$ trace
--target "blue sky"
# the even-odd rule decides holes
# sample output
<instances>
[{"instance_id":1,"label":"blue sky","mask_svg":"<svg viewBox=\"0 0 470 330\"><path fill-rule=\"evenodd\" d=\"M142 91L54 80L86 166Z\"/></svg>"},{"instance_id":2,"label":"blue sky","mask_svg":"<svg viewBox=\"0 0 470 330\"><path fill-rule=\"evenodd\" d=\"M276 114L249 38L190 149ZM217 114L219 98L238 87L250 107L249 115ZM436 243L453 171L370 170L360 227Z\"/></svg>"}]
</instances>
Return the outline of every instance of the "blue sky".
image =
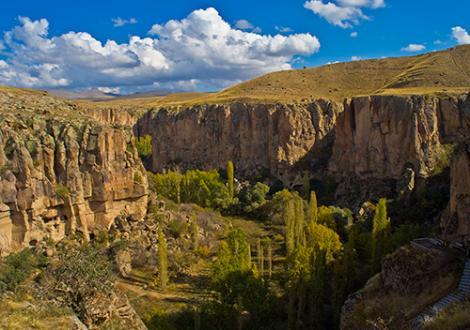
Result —
<instances>
[{"instance_id":1,"label":"blue sky","mask_svg":"<svg viewBox=\"0 0 470 330\"><path fill-rule=\"evenodd\" d=\"M1 2L0 7L0 32L6 33L0 46L0 84L42 88L80 89L95 88L124 92L158 89L173 90L214 90L267 72L293 67L314 66L337 61L410 55L447 48L470 42L470 1L449 0L445 2L434 0L355 0L267 1L263 0L213 1L180 0L166 1L119 1L93 1L24 0ZM198 41L199 29L205 33ZM176 24L164 25L171 20L175 20ZM131 45L130 37L137 37ZM160 23L160 28L151 28ZM113 43L104 45L110 39Z\"/></svg>"}]
</instances>

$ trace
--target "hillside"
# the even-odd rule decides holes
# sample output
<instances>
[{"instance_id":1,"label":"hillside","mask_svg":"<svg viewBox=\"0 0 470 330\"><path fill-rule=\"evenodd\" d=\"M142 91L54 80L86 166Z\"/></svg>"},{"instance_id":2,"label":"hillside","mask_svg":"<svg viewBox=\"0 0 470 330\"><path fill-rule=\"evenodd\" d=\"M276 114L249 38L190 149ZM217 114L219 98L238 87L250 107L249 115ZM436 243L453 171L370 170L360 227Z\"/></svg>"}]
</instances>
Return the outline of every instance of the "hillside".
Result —
<instances>
[{"instance_id":1,"label":"hillside","mask_svg":"<svg viewBox=\"0 0 470 330\"><path fill-rule=\"evenodd\" d=\"M366 60L331 64L312 68L274 72L228 88L217 93L179 93L161 97L147 97L119 98L114 100L92 103L100 107L108 105L121 106L139 106L154 107L170 105L182 105L224 103L236 100L247 102L290 102L306 99L316 99L321 98L340 101L347 97L376 94L423 94L458 93L466 91L470 88L470 45L463 45L451 49L415 56Z\"/></svg>"}]
</instances>

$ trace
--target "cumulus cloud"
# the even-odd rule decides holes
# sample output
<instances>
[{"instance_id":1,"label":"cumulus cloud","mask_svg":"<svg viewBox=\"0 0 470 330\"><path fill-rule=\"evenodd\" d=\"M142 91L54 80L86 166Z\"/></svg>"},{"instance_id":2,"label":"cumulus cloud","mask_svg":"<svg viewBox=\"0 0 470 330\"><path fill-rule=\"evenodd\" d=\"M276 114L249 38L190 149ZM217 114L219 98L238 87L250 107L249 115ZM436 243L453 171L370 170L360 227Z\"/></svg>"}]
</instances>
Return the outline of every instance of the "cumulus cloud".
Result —
<instances>
[{"instance_id":1,"label":"cumulus cloud","mask_svg":"<svg viewBox=\"0 0 470 330\"><path fill-rule=\"evenodd\" d=\"M362 57L358 56L352 56L351 59L351 61L358 61L362 60Z\"/></svg>"},{"instance_id":2,"label":"cumulus cloud","mask_svg":"<svg viewBox=\"0 0 470 330\"><path fill-rule=\"evenodd\" d=\"M426 46L421 44L409 44L408 46L401 48L401 51L408 52L416 52L421 51L426 49Z\"/></svg>"},{"instance_id":3,"label":"cumulus cloud","mask_svg":"<svg viewBox=\"0 0 470 330\"><path fill-rule=\"evenodd\" d=\"M127 19L123 19L119 17L112 19L113 25L115 27L121 27L128 24L136 24L137 22L138 21L134 18Z\"/></svg>"},{"instance_id":4,"label":"cumulus cloud","mask_svg":"<svg viewBox=\"0 0 470 330\"><path fill-rule=\"evenodd\" d=\"M358 32L355 31L350 33L350 37L355 38L358 36Z\"/></svg>"},{"instance_id":5,"label":"cumulus cloud","mask_svg":"<svg viewBox=\"0 0 470 330\"><path fill-rule=\"evenodd\" d=\"M363 8L375 9L386 6L384 0L338 0L336 2L328 2L324 3L323 0L311 0L304 3L304 7L309 10L322 17L331 24L344 28L349 28L359 24L361 20L368 20L371 18L363 13L362 7Z\"/></svg>"},{"instance_id":6,"label":"cumulus cloud","mask_svg":"<svg viewBox=\"0 0 470 330\"><path fill-rule=\"evenodd\" d=\"M452 28L452 35L453 37L460 45L465 44L470 44L470 35L465 29L460 26L457 26Z\"/></svg>"},{"instance_id":7,"label":"cumulus cloud","mask_svg":"<svg viewBox=\"0 0 470 330\"><path fill-rule=\"evenodd\" d=\"M34 21L25 17L19 18L20 24L4 34L5 54L6 58L0 69L0 83L25 87L50 88L56 87L67 88L119 88L123 91L129 91L148 88L183 89L195 89L200 86L219 88L269 72L291 68L291 61L297 56L311 55L319 50L320 42L316 37L308 33L285 36L281 35L263 35L234 28L222 18L214 8L194 11L182 20L171 20L163 24L154 24L147 37L132 36L127 43L120 44L113 40L109 40L103 43L87 32L69 32L59 36L48 36L49 22L45 19Z\"/></svg>"}]
</instances>

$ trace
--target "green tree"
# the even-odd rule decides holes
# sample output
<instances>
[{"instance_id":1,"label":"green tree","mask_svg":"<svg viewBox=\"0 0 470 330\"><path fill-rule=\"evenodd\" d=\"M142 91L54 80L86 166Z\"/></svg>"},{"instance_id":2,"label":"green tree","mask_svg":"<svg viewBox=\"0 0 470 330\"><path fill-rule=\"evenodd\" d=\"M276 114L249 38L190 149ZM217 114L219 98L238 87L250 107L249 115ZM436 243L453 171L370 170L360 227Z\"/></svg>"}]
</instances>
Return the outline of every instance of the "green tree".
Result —
<instances>
[{"instance_id":1,"label":"green tree","mask_svg":"<svg viewBox=\"0 0 470 330\"><path fill-rule=\"evenodd\" d=\"M244 212L250 213L256 210L262 206L266 204L266 196L269 191L270 187L258 181L254 186L247 186L243 188L240 192L238 196L240 201L241 206Z\"/></svg>"},{"instance_id":2,"label":"green tree","mask_svg":"<svg viewBox=\"0 0 470 330\"><path fill-rule=\"evenodd\" d=\"M152 139L150 135L146 135L141 137L137 137L136 142L136 146L139 156L144 160L146 159L152 155Z\"/></svg>"},{"instance_id":3,"label":"green tree","mask_svg":"<svg viewBox=\"0 0 470 330\"><path fill-rule=\"evenodd\" d=\"M226 239L221 242L219 248L217 255L217 258L213 266L212 275L213 282L217 285L218 281L222 280L228 273L240 271L241 272L247 272L251 270L251 250L246 235L243 231L237 229L231 231L228 235Z\"/></svg>"},{"instance_id":4,"label":"green tree","mask_svg":"<svg viewBox=\"0 0 470 330\"><path fill-rule=\"evenodd\" d=\"M159 227L158 232L158 250L159 272L159 282L160 286L162 289L166 289L168 282L168 265L167 250L167 246L165 236L163 231L161 227Z\"/></svg>"},{"instance_id":5,"label":"green tree","mask_svg":"<svg viewBox=\"0 0 470 330\"><path fill-rule=\"evenodd\" d=\"M382 258L389 252L390 243L391 227L391 223L390 219L387 215L387 201L385 198L381 198L376 208L373 220L372 237L372 270L375 272L380 271Z\"/></svg>"},{"instance_id":6,"label":"green tree","mask_svg":"<svg viewBox=\"0 0 470 330\"><path fill-rule=\"evenodd\" d=\"M317 199L315 191L311 191L310 194L309 205L310 217L310 221L314 223L317 223L318 221L318 210Z\"/></svg>"},{"instance_id":7,"label":"green tree","mask_svg":"<svg viewBox=\"0 0 470 330\"><path fill-rule=\"evenodd\" d=\"M233 200L234 196L234 165L232 161L228 161L227 164L227 183L229 196L230 200Z\"/></svg>"},{"instance_id":8,"label":"green tree","mask_svg":"<svg viewBox=\"0 0 470 330\"><path fill-rule=\"evenodd\" d=\"M264 248L262 242L262 241L259 237L257 240L257 259L258 267L257 267L261 278L262 277L264 276Z\"/></svg>"}]
</instances>

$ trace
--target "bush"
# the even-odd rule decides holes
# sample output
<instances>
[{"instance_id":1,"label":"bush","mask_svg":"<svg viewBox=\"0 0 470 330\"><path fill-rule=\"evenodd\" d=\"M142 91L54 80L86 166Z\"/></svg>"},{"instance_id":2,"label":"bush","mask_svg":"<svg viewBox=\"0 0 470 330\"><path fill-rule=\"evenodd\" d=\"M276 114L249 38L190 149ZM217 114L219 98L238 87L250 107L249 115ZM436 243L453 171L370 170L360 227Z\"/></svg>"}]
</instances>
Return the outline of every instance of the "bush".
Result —
<instances>
[{"instance_id":1,"label":"bush","mask_svg":"<svg viewBox=\"0 0 470 330\"><path fill-rule=\"evenodd\" d=\"M12 254L6 257L0 264L0 293L3 293L7 291L16 291L19 286L29 277L34 269L40 266L43 266L45 261L45 257L35 256L29 248L18 253Z\"/></svg>"},{"instance_id":2,"label":"bush","mask_svg":"<svg viewBox=\"0 0 470 330\"><path fill-rule=\"evenodd\" d=\"M244 212L250 213L256 210L262 206L266 203L266 196L270 189L268 185L258 182L253 186L250 185L243 188L239 194L239 200L241 205L240 205Z\"/></svg>"}]
</instances>

